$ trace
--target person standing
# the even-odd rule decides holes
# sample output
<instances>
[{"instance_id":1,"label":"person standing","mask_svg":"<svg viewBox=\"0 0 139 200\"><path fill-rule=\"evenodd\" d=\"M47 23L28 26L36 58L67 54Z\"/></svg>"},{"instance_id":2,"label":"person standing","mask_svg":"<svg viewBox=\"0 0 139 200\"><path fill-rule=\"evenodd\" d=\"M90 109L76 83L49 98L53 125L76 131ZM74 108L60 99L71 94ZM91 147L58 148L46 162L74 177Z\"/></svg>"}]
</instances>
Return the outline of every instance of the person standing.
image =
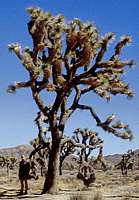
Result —
<instances>
[{"instance_id":1,"label":"person standing","mask_svg":"<svg viewBox=\"0 0 139 200\"><path fill-rule=\"evenodd\" d=\"M21 160L19 166L19 178L21 186L20 191L19 195L20 193L20 195L27 194L28 192L28 188L29 190L28 185L28 180L30 172L30 163L23 154L21 157ZM25 189L25 193L24 191Z\"/></svg>"}]
</instances>

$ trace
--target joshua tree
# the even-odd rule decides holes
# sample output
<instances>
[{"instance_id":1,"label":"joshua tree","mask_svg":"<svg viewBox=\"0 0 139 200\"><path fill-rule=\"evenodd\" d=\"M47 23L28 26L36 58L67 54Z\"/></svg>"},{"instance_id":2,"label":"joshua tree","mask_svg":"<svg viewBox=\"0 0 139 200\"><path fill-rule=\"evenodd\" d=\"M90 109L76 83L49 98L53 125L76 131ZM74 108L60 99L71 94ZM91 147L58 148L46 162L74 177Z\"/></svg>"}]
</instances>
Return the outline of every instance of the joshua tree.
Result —
<instances>
[{"instance_id":1,"label":"joshua tree","mask_svg":"<svg viewBox=\"0 0 139 200\"><path fill-rule=\"evenodd\" d=\"M95 165L95 162L103 160L103 150L102 152L103 146L103 141L99 136L98 138L98 133L95 132L86 128L84 129L77 128L74 132L73 140L74 139L76 143L77 148L78 147L80 147L79 155L80 159L79 163L80 163L77 177L82 179L84 183L87 187L91 184L90 183L94 182L96 178L95 175L95 173L93 165ZM94 149L96 149L99 148L99 153L97 159L92 163L90 162L89 157ZM101 159L98 158L102 157L101 158Z\"/></svg>"},{"instance_id":2,"label":"joshua tree","mask_svg":"<svg viewBox=\"0 0 139 200\"><path fill-rule=\"evenodd\" d=\"M3 167L4 167L5 163L5 157L1 155L0 156L0 166Z\"/></svg>"},{"instance_id":3,"label":"joshua tree","mask_svg":"<svg viewBox=\"0 0 139 200\"><path fill-rule=\"evenodd\" d=\"M122 157L121 161L117 164L115 166L116 168L120 167L122 174L123 175L127 175L129 168L133 173L133 167L135 163L134 164L135 160L135 153L131 150L128 151L128 152L122 155Z\"/></svg>"},{"instance_id":4,"label":"joshua tree","mask_svg":"<svg viewBox=\"0 0 139 200\"><path fill-rule=\"evenodd\" d=\"M73 140L74 139L76 143L76 146L79 146L81 148L80 159L80 163L85 162L83 161L88 162L88 159L92 151L97 148L102 148L103 141L99 136L98 138L98 133L95 132L86 128L84 129L77 128L74 132Z\"/></svg>"},{"instance_id":5,"label":"joshua tree","mask_svg":"<svg viewBox=\"0 0 139 200\"><path fill-rule=\"evenodd\" d=\"M85 110L90 112L98 127L100 127L105 131L113 134L124 139L132 139L132 134L127 125L121 123L114 123L115 115L109 116L106 120L102 120L91 106L80 104L80 98L91 91L97 95L107 100L107 101L111 99L111 95L123 94L129 97L133 96L132 92L129 88L128 84L123 81L122 76L125 71L125 66L133 66L133 60L128 60L122 61L120 57L123 48L126 44L131 43L131 36L123 36L114 49L114 54L110 56L110 58L104 61L104 57L108 46L114 37L114 33L108 33L103 37L100 36L94 24L81 22L79 19L74 19L69 23L65 21L63 15L53 16L49 13L47 13L38 8L28 8L27 10L30 16L30 20L28 24L28 29L33 41L33 48L21 48L20 44L10 44L8 49L15 53L21 62L24 68L28 72L29 76L27 82L16 82L8 87L8 92L12 93L21 88L31 88L33 98L39 109L44 115L46 119L46 123L51 133L52 141L52 145L49 158L48 171L44 185L43 192L49 192L54 193L58 191L57 184L59 172L60 146L66 122L76 110ZM53 100L51 105L48 105L47 100L52 93ZM44 99L44 92L48 93Z\"/></svg>"},{"instance_id":6,"label":"joshua tree","mask_svg":"<svg viewBox=\"0 0 139 200\"><path fill-rule=\"evenodd\" d=\"M101 163L101 165L103 169L103 170L107 170L106 162L103 156L103 146L100 146L99 151L99 153L96 159L92 161L92 166L93 164L94 168L97 163Z\"/></svg>"},{"instance_id":7,"label":"joshua tree","mask_svg":"<svg viewBox=\"0 0 139 200\"><path fill-rule=\"evenodd\" d=\"M5 156L0 156L0 166L2 167L6 167L7 175L9 175L10 169L14 169L14 167L15 167L17 163L17 159L15 157Z\"/></svg>"}]
</instances>

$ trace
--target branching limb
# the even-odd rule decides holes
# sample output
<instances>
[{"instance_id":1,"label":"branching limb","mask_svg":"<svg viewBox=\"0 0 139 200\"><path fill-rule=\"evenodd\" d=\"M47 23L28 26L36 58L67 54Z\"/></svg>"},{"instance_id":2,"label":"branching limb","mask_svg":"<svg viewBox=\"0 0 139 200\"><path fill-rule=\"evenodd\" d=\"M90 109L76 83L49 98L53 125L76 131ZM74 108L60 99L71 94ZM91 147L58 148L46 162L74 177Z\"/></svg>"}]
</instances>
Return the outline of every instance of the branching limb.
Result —
<instances>
[{"instance_id":1,"label":"branching limb","mask_svg":"<svg viewBox=\"0 0 139 200\"><path fill-rule=\"evenodd\" d=\"M108 43L114 38L114 33L110 33L106 34L106 35L102 41L102 43L100 51L99 51L97 56L96 59L96 63L100 62L104 56L104 55L107 50Z\"/></svg>"},{"instance_id":2,"label":"branching limb","mask_svg":"<svg viewBox=\"0 0 139 200\"><path fill-rule=\"evenodd\" d=\"M12 93L16 92L16 89L24 88L31 87L32 83L31 79L30 81L24 82L16 82L13 84L8 86L7 91L8 93Z\"/></svg>"},{"instance_id":3,"label":"branching limb","mask_svg":"<svg viewBox=\"0 0 139 200\"><path fill-rule=\"evenodd\" d=\"M75 89L76 93L72 104L70 108L68 109L71 110L73 109L74 111L76 109L76 105L77 106L81 96L81 91L79 87L80 86L75 86Z\"/></svg>"},{"instance_id":4,"label":"branching limb","mask_svg":"<svg viewBox=\"0 0 139 200\"><path fill-rule=\"evenodd\" d=\"M65 54L63 60L64 60L65 65L64 65L66 69L67 76L69 78L69 70L70 70L70 65L68 60L68 55L66 55L66 53ZM66 52L66 51L65 51Z\"/></svg>"},{"instance_id":5,"label":"branching limb","mask_svg":"<svg viewBox=\"0 0 139 200\"><path fill-rule=\"evenodd\" d=\"M122 69L126 66L132 66L134 64L133 60L122 61L118 60L113 60L115 61L111 61L99 62L99 63L98 67L103 68L111 68L118 69L116 70Z\"/></svg>"},{"instance_id":6,"label":"branching limb","mask_svg":"<svg viewBox=\"0 0 139 200\"><path fill-rule=\"evenodd\" d=\"M67 120L72 114L75 110L81 96L81 91L79 87L77 86L75 86L75 90L76 92L75 96L73 100L73 102L70 108L68 109L66 109L66 105L65 105L67 101L67 99L63 100L61 114L59 124L60 127L63 127L65 124Z\"/></svg>"},{"instance_id":7,"label":"branching limb","mask_svg":"<svg viewBox=\"0 0 139 200\"><path fill-rule=\"evenodd\" d=\"M36 153L40 154L40 151L44 149L47 149L49 153L51 149L51 146L49 141L46 137L46 131L49 130L45 128L44 130L43 125L44 122L45 124L47 120L48 122L48 118L44 116L45 115L41 112L38 112L35 121L39 131L38 133L38 137L36 138L32 141L31 142L31 143L34 148L35 149L31 152L30 157L30 158L36 154Z\"/></svg>"},{"instance_id":8,"label":"branching limb","mask_svg":"<svg viewBox=\"0 0 139 200\"><path fill-rule=\"evenodd\" d=\"M16 55L20 60L25 69L27 70L32 77L32 80L37 80L37 79L39 75L39 70L38 66L34 64L33 60L33 56L31 51L29 50L24 49L22 52L21 47L19 44L10 44L12 45L8 45L9 50L14 52Z\"/></svg>"},{"instance_id":9,"label":"branching limb","mask_svg":"<svg viewBox=\"0 0 139 200\"><path fill-rule=\"evenodd\" d=\"M84 105L78 104L77 107L79 109L85 110L89 110L91 114L94 118L96 121L98 125L99 123L100 125L101 121L95 112L92 108L92 107Z\"/></svg>"},{"instance_id":10,"label":"branching limb","mask_svg":"<svg viewBox=\"0 0 139 200\"><path fill-rule=\"evenodd\" d=\"M42 149L46 148L47 147L40 145L32 151L29 156L29 160L30 159L37 153Z\"/></svg>"},{"instance_id":11,"label":"branching limb","mask_svg":"<svg viewBox=\"0 0 139 200\"><path fill-rule=\"evenodd\" d=\"M35 101L38 107L43 113L45 116L49 116L49 108L46 106L45 105L41 98L40 98L39 94L37 90L37 88L34 82L31 87L32 90L32 94Z\"/></svg>"},{"instance_id":12,"label":"branching limb","mask_svg":"<svg viewBox=\"0 0 139 200\"><path fill-rule=\"evenodd\" d=\"M85 94L88 93L88 92L93 90L94 88L94 86L89 86L91 87L88 87L84 89L81 90L81 94Z\"/></svg>"},{"instance_id":13,"label":"branching limb","mask_svg":"<svg viewBox=\"0 0 139 200\"><path fill-rule=\"evenodd\" d=\"M61 105L61 113L59 122L59 126L60 132L61 130L63 134L65 123L68 117L67 115L66 108L67 100L66 96L63 100L62 104Z\"/></svg>"},{"instance_id":14,"label":"branching limb","mask_svg":"<svg viewBox=\"0 0 139 200\"><path fill-rule=\"evenodd\" d=\"M114 55L110 58L110 60L114 60L114 59L119 57L121 53L122 50L126 44L130 44L132 41L132 40L131 36L127 35L125 35L125 37L124 35L115 47L115 51Z\"/></svg>"},{"instance_id":15,"label":"branching limb","mask_svg":"<svg viewBox=\"0 0 139 200\"><path fill-rule=\"evenodd\" d=\"M116 127L118 128L114 128L114 126L110 126L110 124L113 120L111 116L110 119L108 119L108 117L105 122L102 122L98 116L97 115L92 108L92 107L84 105L80 105L80 103L77 107L78 109L85 110L89 110L91 114L97 123L97 126L99 126L104 130L110 133L112 133L116 136L124 139L129 139L130 141L133 137L132 133L128 128L124 128L124 130L123 132L121 131L116 130L120 128ZM110 122L108 121L110 120Z\"/></svg>"}]
</instances>

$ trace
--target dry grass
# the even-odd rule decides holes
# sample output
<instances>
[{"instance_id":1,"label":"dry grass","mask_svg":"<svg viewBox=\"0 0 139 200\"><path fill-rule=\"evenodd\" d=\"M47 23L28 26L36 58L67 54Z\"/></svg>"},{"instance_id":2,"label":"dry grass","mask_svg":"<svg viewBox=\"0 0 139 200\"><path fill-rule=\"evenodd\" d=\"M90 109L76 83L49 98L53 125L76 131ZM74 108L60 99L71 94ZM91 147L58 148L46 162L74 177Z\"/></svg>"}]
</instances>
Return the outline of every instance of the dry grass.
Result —
<instances>
[{"instance_id":1,"label":"dry grass","mask_svg":"<svg viewBox=\"0 0 139 200\"><path fill-rule=\"evenodd\" d=\"M93 195L95 196L89 195L80 195L82 194L74 195L70 196L70 200L103 200L102 194L99 192L97 192Z\"/></svg>"},{"instance_id":2,"label":"dry grass","mask_svg":"<svg viewBox=\"0 0 139 200\"><path fill-rule=\"evenodd\" d=\"M94 197L93 200L103 200L103 197L101 193L99 192L97 192Z\"/></svg>"},{"instance_id":3,"label":"dry grass","mask_svg":"<svg viewBox=\"0 0 139 200\"><path fill-rule=\"evenodd\" d=\"M64 190L77 191L82 190L84 187L83 181L79 179L76 178L76 176L73 176L68 175L60 177L59 182L59 184L60 190Z\"/></svg>"}]
</instances>

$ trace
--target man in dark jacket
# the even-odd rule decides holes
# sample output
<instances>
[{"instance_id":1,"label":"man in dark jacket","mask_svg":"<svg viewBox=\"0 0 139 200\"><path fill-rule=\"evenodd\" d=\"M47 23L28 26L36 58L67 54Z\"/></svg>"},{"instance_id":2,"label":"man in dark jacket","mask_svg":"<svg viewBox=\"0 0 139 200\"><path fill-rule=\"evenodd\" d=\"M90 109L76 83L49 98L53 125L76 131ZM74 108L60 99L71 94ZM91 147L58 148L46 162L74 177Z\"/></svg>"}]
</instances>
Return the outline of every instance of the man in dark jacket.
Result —
<instances>
[{"instance_id":1,"label":"man in dark jacket","mask_svg":"<svg viewBox=\"0 0 139 200\"><path fill-rule=\"evenodd\" d=\"M27 181L29 177L30 169L30 165L29 161L27 161L25 156L23 155L22 154L21 159L19 166L19 178L21 185L20 195L25 194L27 194L28 188L28 183ZM25 190L25 193L22 192Z\"/></svg>"}]
</instances>

